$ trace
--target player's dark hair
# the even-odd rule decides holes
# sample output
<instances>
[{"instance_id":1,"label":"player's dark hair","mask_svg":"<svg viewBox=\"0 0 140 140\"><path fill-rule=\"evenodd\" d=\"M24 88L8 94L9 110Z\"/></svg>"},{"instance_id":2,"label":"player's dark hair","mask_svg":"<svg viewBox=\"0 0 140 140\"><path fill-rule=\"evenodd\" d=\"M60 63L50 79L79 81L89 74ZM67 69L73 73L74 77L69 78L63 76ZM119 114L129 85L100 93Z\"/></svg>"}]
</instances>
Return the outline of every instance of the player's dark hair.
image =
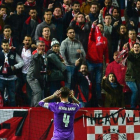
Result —
<instances>
[{"instance_id":1,"label":"player's dark hair","mask_svg":"<svg viewBox=\"0 0 140 140\"><path fill-rule=\"evenodd\" d=\"M1 43L1 45L4 43L8 43L9 45L9 40L5 39L3 39Z\"/></svg>"},{"instance_id":2,"label":"player's dark hair","mask_svg":"<svg viewBox=\"0 0 140 140\"><path fill-rule=\"evenodd\" d=\"M61 89L60 87L61 94L61 98L68 98L70 91L70 89L66 87L62 87Z\"/></svg>"}]
</instances>

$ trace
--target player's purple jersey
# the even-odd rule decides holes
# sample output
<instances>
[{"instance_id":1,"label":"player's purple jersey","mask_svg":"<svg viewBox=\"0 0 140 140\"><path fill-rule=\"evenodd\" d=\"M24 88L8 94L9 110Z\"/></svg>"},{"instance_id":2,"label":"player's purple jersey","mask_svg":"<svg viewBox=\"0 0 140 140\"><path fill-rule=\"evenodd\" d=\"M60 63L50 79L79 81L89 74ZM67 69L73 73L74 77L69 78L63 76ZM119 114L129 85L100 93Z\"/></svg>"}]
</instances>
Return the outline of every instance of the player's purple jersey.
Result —
<instances>
[{"instance_id":1,"label":"player's purple jersey","mask_svg":"<svg viewBox=\"0 0 140 140\"><path fill-rule=\"evenodd\" d=\"M74 138L73 128L75 113L77 112L80 107L80 105L75 103L65 103L61 102L45 103L41 101L39 103L40 106L47 108L53 112L54 112L54 131L53 138L51 139L56 140L73 140Z\"/></svg>"}]
</instances>

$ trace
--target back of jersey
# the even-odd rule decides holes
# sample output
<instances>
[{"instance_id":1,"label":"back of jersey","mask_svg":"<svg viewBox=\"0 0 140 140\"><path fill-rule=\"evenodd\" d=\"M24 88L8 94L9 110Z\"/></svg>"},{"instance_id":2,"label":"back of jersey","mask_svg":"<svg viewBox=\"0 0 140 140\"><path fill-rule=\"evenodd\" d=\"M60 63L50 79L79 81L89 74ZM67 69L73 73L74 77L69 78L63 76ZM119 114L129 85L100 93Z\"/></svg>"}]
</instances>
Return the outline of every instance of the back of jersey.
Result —
<instances>
[{"instance_id":1,"label":"back of jersey","mask_svg":"<svg viewBox=\"0 0 140 140\"><path fill-rule=\"evenodd\" d=\"M75 114L78 110L80 107L80 105L78 104L72 103L66 102L68 103L59 102L57 103L49 103L49 104L48 108L52 111L54 112L54 135L60 138L67 138L71 137L72 134L73 136L73 127Z\"/></svg>"}]
</instances>

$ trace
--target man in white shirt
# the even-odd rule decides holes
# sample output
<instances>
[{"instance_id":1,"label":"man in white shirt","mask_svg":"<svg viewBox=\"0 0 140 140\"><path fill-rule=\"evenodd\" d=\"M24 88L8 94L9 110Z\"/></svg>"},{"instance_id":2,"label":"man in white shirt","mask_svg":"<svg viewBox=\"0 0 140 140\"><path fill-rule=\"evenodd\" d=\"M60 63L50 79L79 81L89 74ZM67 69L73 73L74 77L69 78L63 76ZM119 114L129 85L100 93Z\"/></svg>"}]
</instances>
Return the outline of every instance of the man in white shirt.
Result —
<instances>
[{"instance_id":1,"label":"man in white shirt","mask_svg":"<svg viewBox=\"0 0 140 140\"><path fill-rule=\"evenodd\" d=\"M19 49L19 54L23 60L24 62L24 64L18 75L18 78L16 84L16 92L18 97L23 99L24 103L24 105L29 105L30 107L31 99L31 95L32 91L26 79L26 77L30 64L32 52L31 45L32 41L31 36L25 36L23 42L24 45L20 47L22 48ZM25 84L26 84L26 88L27 96L25 96L25 95L22 90L22 89Z\"/></svg>"}]
</instances>

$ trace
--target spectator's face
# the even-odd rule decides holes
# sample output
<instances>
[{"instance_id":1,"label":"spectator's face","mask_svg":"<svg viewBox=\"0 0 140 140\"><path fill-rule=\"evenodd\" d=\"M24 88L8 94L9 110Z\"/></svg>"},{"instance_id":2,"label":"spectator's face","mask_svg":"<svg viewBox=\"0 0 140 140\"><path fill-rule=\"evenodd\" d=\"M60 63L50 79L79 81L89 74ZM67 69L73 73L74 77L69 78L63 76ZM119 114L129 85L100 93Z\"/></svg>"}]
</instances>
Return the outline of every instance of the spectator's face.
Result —
<instances>
[{"instance_id":1,"label":"spectator's face","mask_svg":"<svg viewBox=\"0 0 140 140\"><path fill-rule=\"evenodd\" d=\"M137 9L140 10L140 2L138 1L136 5Z\"/></svg>"},{"instance_id":2,"label":"spectator's face","mask_svg":"<svg viewBox=\"0 0 140 140\"><path fill-rule=\"evenodd\" d=\"M25 47L29 48L32 42L31 37L28 37L26 35L23 41L23 45L24 43Z\"/></svg>"},{"instance_id":3,"label":"spectator's face","mask_svg":"<svg viewBox=\"0 0 140 140\"><path fill-rule=\"evenodd\" d=\"M5 0L5 3L13 3L14 0Z\"/></svg>"},{"instance_id":4,"label":"spectator's face","mask_svg":"<svg viewBox=\"0 0 140 140\"><path fill-rule=\"evenodd\" d=\"M9 28L5 29L4 29L3 33L5 37L9 37L8 38L11 36L11 29Z\"/></svg>"},{"instance_id":5,"label":"spectator's face","mask_svg":"<svg viewBox=\"0 0 140 140\"><path fill-rule=\"evenodd\" d=\"M113 74L109 74L109 81L110 83L114 83L115 81L115 76Z\"/></svg>"},{"instance_id":6,"label":"spectator's face","mask_svg":"<svg viewBox=\"0 0 140 140\"><path fill-rule=\"evenodd\" d=\"M36 19L37 15L37 11L35 10L30 10L29 14L31 17L31 19Z\"/></svg>"},{"instance_id":7,"label":"spectator's face","mask_svg":"<svg viewBox=\"0 0 140 140\"><path fill-rule=\"evenodd\" d=\"M117 60L118 53L115 53L113 57L116 62Z\"/></svg>"},{"instance_id":8,"label":"spectator's face","mask_svg":"<svg viewBox=\"0 0 140 140\"><path fill-rule=\"evenodd\" d=\"M75 31L73 29L69 29L71 30L68 30L67 35L70 39L74 39L75 37Z\"/></svg>"},{"instance_id":9,"label":"spectator's face","mask_svg":"<svg viewBox=\"0 0 140 140\"><path fill-rule=\"evenodd\" d=\"M88 69L86 65L81 65L80 70L80 71L83 75L87 75L88 73Z\"/></svg>"},{"instance_id":10,"label":"spectator's face","mask_svg":"<svg viewBox=\"0 0 140 140\"><path fill-rule=\"evenodd\" d=\"M74 4L72 7L73 11L76 13L80 11L80 4Z\"/></svg>"},{"instance_id":11,"label":"spectator's face","mask_svg":"<svg viewBox=\"0 0 140 140\"><path fill-rule=\"evenodd\" d=\"M114 18L118 18L119 16L118 10L116 9L114 9L112 15Z\"/></svg>"},{"instance_id":12,"label":"spectator's face","mask_svg":"<svg viewBox=\"0 0 140 140\"><path fill-rule=\"evenodd\" d=\"M100 28L99 29L101 32L102 34L104 31L103 26L100 24L96 25Z\"/></svg>"},{"instance_id":13,"label":"spectator's face","mask_svg":"<svg viewBox=\"0 0 140 140\"><path fill-rule=\"evenodd\" d=\"M4 52L8 53L10 48L9 47L9 43L2 43L1 47L3 48Z\"/></svg>"},{"instance_id":14,"label":"spectator's face","mask_svg":"<svg viewBox=\"0 0 140 140\"><path fill-rule=\"evenodd\" d=\"M54 52L59 53L59 48L60 48L58 44L57 44L53 46L52 49Z\"/></svg>"},{"instance_id":15,"label":"spectator's face","mask_svg":"<svg viewBox=\"0 0 140 140\"><path fill-rule=\"evenodd\" d=\"M111 21L111 16L105 16L105 20L103 21L105 21L105 25L109 25L108 26L110 25L112 20Z\"/></svg>"},{"instance_id":16,"label":"spectator's face","mask_svg":"<svg viewBox=\"0 0 140 140\"><path fill-rule=\"evenodd\" d=\"M120 34L123 35L127 32L125 31L127 31L125 26L121 26L120 29Z\"/></svg>"},{"instance_id":17,"label":"spectator's face","mask_svg":"<svg viewBox=\"0 0 140 140\"><path fill-rule=\"evenodd\" d=\"M92 5L90 9L90 12L93 14L97 13L97 9L98 9L97 5Z\"/></svg>"},{"instance_id":18,"label":"spectator's face","mask_svg":"<svg viewBox=\"0 0 140 140\"><path fill-rule=\"evenodd\" d=\"M31 3L37 0L26 0L30 3Z\"/></svg>"},{"instance_id":19,"label":"spectator's face","mask_svg":"<svg viewBox=\"0 0 140 140\"><path fill-rule=\"evenodd\" d=\"M46 22L47 21L51 21L52 17L52 12L48 11L50 12L45 12L44 17Z\"/></svg>"},{"instance_id":20,"label":"spectator's face","mask_svg":"<svg viewBox=\"0 0 140 140\"><path fill-rule=\"evenodd\" d=\"M129 31L129 38L134 41L136 40L136 32L134 31Z\"/></svg>"},{"instance_id":21,"label":"spectator's face","mask_svg":"<svg viewBox=\"0 0 140 140\"><path fill-rule=\"evenodd\" d=\"M85 22L85 19L83 15L81 14L80 13L77 17L77 21L78 23L82 23Z\"/></svg>"},{"instance_id":22,"label":"spectator's face","mask_svg":"<svg viewBox=\"0 0 140 140\"><path fill-rule=\"evenodd\" d=\"M6 14L6 8L1 8L0 11L1 16L2 15Z\"/></svg>"},{"instance_id":23,"label":"spectator's face","mask_svg":"<svg viewBox=\"0 0 140 140\"><path fill-rule=\"evenodd\" d=\"M37 47L37 50L40 51L45 51L45 43L41 42L40 42Z\"/></svg>"},{"instance_id":24,"label":"spectator's face","mask_svg":"<svg viewBox=\"0 0 140 140\"><path fill-rule=\"evenodd\" d=\"M133 48L135 54L136 54L140 53L140 45L136 44L135 44Z\"/></svg>"},{"instance_id":25,"label":"spectator's face","mask_svg":"<svg viewBox=\"0 0 140 140\"><path fill-rule=\"evenodd\" d=\"M50 29L48 28L44 28L42 33L43 37L50 37Z\"/></svg>"},{"instance_id":26,"label":"spectator's face","mask_svg":"<svg viewBox=\"0 0 140 140\"><path fill-rule=\"evenodd\" d=\"M63 0L63 3L67 5L71 4L70 3L70 0Z\"/></svg>"},{"instance_id":27,"label":"spectator's face","mask_svg":"<svg viewBox=\"0 0 140 140\"><path fill-rule=\"evenodd\" d=\"M60 17L62 14L61 9L59 8L55 8L53 14L55 15L53 16Z\"/></svg>"},{"instance_id":28,"label":"spectator's face","mask_svg":"<svg viewBox=\"0 0 140 140\"><path fill-rule=\"evenodd\" d=\"M111 0L106 0L104 1L105 7L110 8L111 6Z\"/></svg>"},{"instance_id":29,"label":"spectator's face","mask_svg":"<svg viewBox=\"0 0 140 140\"><path fill-rule=\"evenodd\" d=\"M23 13L22 12L24 11L24 5L18 5L16 9L17 11L18 16L19 15Z\"/></svg>"}]
</instances>

